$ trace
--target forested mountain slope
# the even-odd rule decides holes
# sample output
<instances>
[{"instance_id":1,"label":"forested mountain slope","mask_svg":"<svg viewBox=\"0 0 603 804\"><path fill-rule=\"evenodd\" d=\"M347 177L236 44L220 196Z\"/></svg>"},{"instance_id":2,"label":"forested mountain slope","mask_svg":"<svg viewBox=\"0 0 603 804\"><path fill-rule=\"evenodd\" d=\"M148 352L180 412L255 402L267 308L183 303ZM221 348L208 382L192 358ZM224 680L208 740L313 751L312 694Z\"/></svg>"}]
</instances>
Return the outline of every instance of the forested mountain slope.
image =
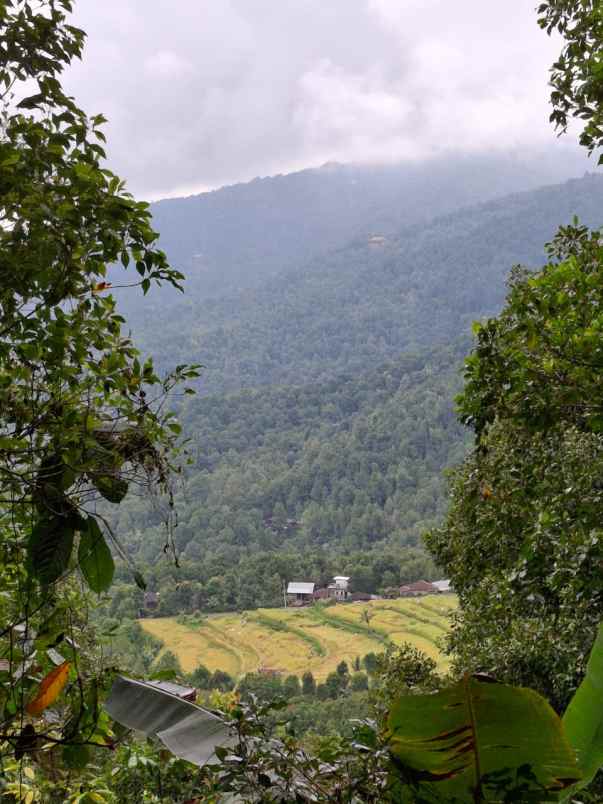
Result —
<instances>
[{"instance_id":1,"label":"forested mountain slope","mask_svg":"<svg viewBox=\"0 0 603 804\"><path fill-rule=\"evenodd\" d=\"M363 238L239 295L204 303L194 297L161 307L136 325L144 343L169 364L198 359L206 364L204 392L187 400L180 414L193 458L175 501L180 521L173 538L182 558L180 570L161 560L166 539L160 511L149 511L148 502L130 494L118 510L117 530L126 535L129 550L146 568L152 584L162 590L162 613L202 608L215 611L280 604L283 580L302 577L326 579L335 572L353 575L358 587L369 591L437 572L428 558L419 551L421 533L441 520L447 501L445 469L462 459L467 437L455 419L452 402L460 384L460 365L469 348L471 320L497 312L504 298L506 276L515 262L538 266L544 258L543 243L552 238L558 225L577 215L587 223L596 223L603 204L603 180L591 176L446 215L426 225L407 228L375 246Z\"/></svg>"},{"instance_id":2,"label":"forested mountain slope","mask_svg":"<svg viewBox=\"0 0 603 804\"><path fill-rule=\"evenodd\" d=\"M152 207L154 222L170 260L188 275L188 293L200 299L250 287L285 270L296 267L354 238L397 231L401 226L424 222L460 207L562 180L583 173L588 164L582 155L571 149L558 147L555 153L526 152L518 155L459 155L417 163L375 166L328 164L322 167L279 176L258 179L200 195L157 202Z\"/></svg>"},{"instance_id":3,"label":"forested mountain slope","mask_svg":"<svg viewBox=\"0 0 603 804\"><path fill-rule=\"evenodd\" d=\"M505 295L505 281L512 264L540 265L544 258L543 244L552 238L558 225L577 215L587 224L596 224L603 204L603 179L591 175L562 184L519 194L441 217L426 225L405 228L376 245L363 236L344 247L320 256L303 267L285 273L255 289L205 303L188 287L186 296L171 303L149 303L140 314L130 316L136 333L143 345L152 348L161 363L200 362L205 366L203 383L206 390L219 391L264 384L291 384L328 379L343 371L361 372L404 351L448 342L469 329L472 320L498 310Z\"/></svg>"},{"instance_id":4,"label":"forested mountain slope","mask_svg":"<svg viewBox=\"0 0 603 804\"><path fill-rule=\"evenodd\" d=\"M118 531L127 534L130 550L137 559L154 567L150 575L161 589L164 614L197 606L214 610L279 604L282 598L282 579L297 577L325 578L339 571L354 575L356 587L368 591L434 572L431 562L412 549L420 545L420 533L440 520L446 506L446 483L441 470L459 461L464 453L464 434L453 413L453 397L459 386L459 362L468 342L432 354L408 355L359 376L341 375L327 383L245 390L236 394L195 399L184 412L185 431L192 437L194 464L176 501L180 521L174 536L182 558L179 570L160 560L166 535L158 514L149 513L148 498L129 496L119 508ZM194 591L175 592L185 582L194 584Z\"/></svg>"}]
</instances>

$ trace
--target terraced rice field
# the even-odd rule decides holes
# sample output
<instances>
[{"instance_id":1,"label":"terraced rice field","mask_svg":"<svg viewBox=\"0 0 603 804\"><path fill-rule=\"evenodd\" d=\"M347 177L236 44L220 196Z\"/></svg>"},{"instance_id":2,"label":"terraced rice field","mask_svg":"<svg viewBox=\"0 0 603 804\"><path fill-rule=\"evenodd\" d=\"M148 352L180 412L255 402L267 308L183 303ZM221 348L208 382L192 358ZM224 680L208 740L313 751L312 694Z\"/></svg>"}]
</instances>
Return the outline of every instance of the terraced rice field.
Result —
<instances>
[{"instance_id":1,"label":"terraced rice field","mask_svg":"<svg viewBox=\"0 0 603 804\"><path fill-rule=\"evenodd\" d=\"M422 598L372 601L367 603L353 603L327 607L310 607L299 609L262 609L241 614L232 613L208 616L200 625L184 625L171 618L144 619L140 621L143 628L164 642L164 647L177 655L184 670L188 673L201 663L211 670L222 669L237 677L263 667L299 675L310 669L318 680L324 679L342 659L350 663L370 652L382 652L389 643L398 644L409 642L436 660L441 670L446 670L449 664L441 651L442 640L449 626L450 615L457 606L454 594ZM368 624L363 616L364 609L373 614Z\"/></svg>"}]
</instances>

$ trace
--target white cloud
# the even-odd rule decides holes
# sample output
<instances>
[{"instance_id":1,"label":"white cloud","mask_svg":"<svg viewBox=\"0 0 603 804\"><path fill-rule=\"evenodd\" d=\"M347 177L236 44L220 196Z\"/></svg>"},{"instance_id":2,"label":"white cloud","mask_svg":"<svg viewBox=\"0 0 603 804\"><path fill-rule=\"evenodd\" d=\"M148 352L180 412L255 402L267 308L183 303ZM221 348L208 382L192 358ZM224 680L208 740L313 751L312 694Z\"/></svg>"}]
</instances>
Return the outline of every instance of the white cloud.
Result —
<instances>
[{"instance_id":1,"label":"white cloud","mask_svg":"<svg viewBox=\"0 0 603 804\"><path fill-rule=\"evenodd\" d=\"M78 0L75 20L90 34L83 63L68 71L69 88L90 112L103 111L111 121L107 130L111 163L136 192L163 196L178 189L207 187L333 159L341 161L410 158L449 149L473 150L556 143L547 120L547 71L559 47L537 28L535 13L525 0L508 0L504 5L468 0L312 0L176 0Z\"/></svg>"},{"instance_id":2,"label":"white cloud","mask_svg":"<svg viewBox=\"0 0 603 804\"><path fill-rule=\"evenodd\" d=\"M299 78L299 97L294 114L294 124L303 133L302 138L306 146L319 151L333 152L333 156L349 159L375 158L379 156L387 143L397 139L411 125L413 106L405 100L403 96L391 90L378 69L372 69L364 73L350 73L325 58ZM408 153L399 155L412 155L412 148L408 148Z\"/></svg>"},{"instance_id":3,"label":"white cloud","mask_svg":"<svg viewBox=\"0 0 603 804\"><path fill-rule=\"evenodd\" d=\"M144 64L144 70L151 78L176 79L181 79L188 73L194 72L194 68L193 64L172 51L166 50L161 50L152 56L145 59Z\"/></svg>"}]
</instances>

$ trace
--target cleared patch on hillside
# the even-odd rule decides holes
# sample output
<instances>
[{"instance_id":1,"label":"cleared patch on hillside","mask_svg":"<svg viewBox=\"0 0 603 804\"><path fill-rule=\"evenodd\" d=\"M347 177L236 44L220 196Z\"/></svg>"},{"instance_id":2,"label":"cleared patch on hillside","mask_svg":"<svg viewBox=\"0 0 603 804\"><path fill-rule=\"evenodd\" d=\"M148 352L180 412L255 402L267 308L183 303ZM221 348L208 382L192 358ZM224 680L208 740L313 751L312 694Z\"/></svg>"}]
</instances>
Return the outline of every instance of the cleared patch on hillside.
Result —
<instances>
[{"instance_id":1,"label":"cleared patch on hillside","mask_svg":"<svg viewBox=\"0 0 603 804\"><path fill-rule=\"evenodd\" d=\"M235 677L263 668L300 675L310 669L318 680L323 680L343 659L351 665L355 659L371 652L382 652L389 643L399 645L408 641L436 660L441 670L446 670L450 664L440 648L449 626L449 619L457 604L455 595L446 595L417 599L382 600L325 607L311 607L299 609L263 609L238 614L232 613L209 616L198 625L185 625L172 618L144 619L140 621L143 628L164 642L164 647L178 656L184 671L190 672L202 663L212 671L218 669L225 670ZM369 622L362 612L366 610L369 614Z\"/></svg>"}]
</instances>

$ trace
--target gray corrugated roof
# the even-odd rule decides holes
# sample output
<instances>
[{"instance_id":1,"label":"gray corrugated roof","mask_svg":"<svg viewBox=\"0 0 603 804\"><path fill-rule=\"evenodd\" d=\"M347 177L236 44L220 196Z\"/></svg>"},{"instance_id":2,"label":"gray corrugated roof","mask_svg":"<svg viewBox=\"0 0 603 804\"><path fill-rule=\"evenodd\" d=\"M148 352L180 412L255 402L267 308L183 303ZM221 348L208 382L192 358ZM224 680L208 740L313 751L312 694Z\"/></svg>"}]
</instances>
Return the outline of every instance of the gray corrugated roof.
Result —
<instances>
[{"instance_id":1,"label":"gray corrugated roof","mask_svg":"<svg viewBox=\"0 0 603 804\"><path fill-rule=\"evenodd\" d=\"M209 711L169 693L151 684L117 676L104 706L112 718L128 728L144 732L148 736L156 737L175 755L201 767L214 755L216 745L229 746L234 744L235 740L231 733L230 724Z\"/></svg>"},{"instance_id":2,"label":"gray corrugated roof","mask_svg":"<svg viewBox=\"0 0 603 804\"><path fill-rule=\"evenodd\" d=\"M194 687L187 687L174 683L166 681L147 681L145 683L152 687L176 696L182 698L197 692Z\"/></svg>"},{"instance_id":3,"label":"gray corrugated roof","mask_svg":"<svg viewBox=\"0 0 603 804\"><path fill-rule=\"evenodd\" d=\"M400 591L434 591L436 587L431 583L424 580L420 580L407 584L400 586Z\"/></svg>"},{"instance_id":4,"label":"gray corrugated roof","mask_svg":"<svg viewBox=\"0 0 603 804\"><path fill-rule=\"evenodd\" d=\"M287 589L287 594L313 594L315 586L315 584L310 582L289 582Z\"/></svg>"}]
</instances>

